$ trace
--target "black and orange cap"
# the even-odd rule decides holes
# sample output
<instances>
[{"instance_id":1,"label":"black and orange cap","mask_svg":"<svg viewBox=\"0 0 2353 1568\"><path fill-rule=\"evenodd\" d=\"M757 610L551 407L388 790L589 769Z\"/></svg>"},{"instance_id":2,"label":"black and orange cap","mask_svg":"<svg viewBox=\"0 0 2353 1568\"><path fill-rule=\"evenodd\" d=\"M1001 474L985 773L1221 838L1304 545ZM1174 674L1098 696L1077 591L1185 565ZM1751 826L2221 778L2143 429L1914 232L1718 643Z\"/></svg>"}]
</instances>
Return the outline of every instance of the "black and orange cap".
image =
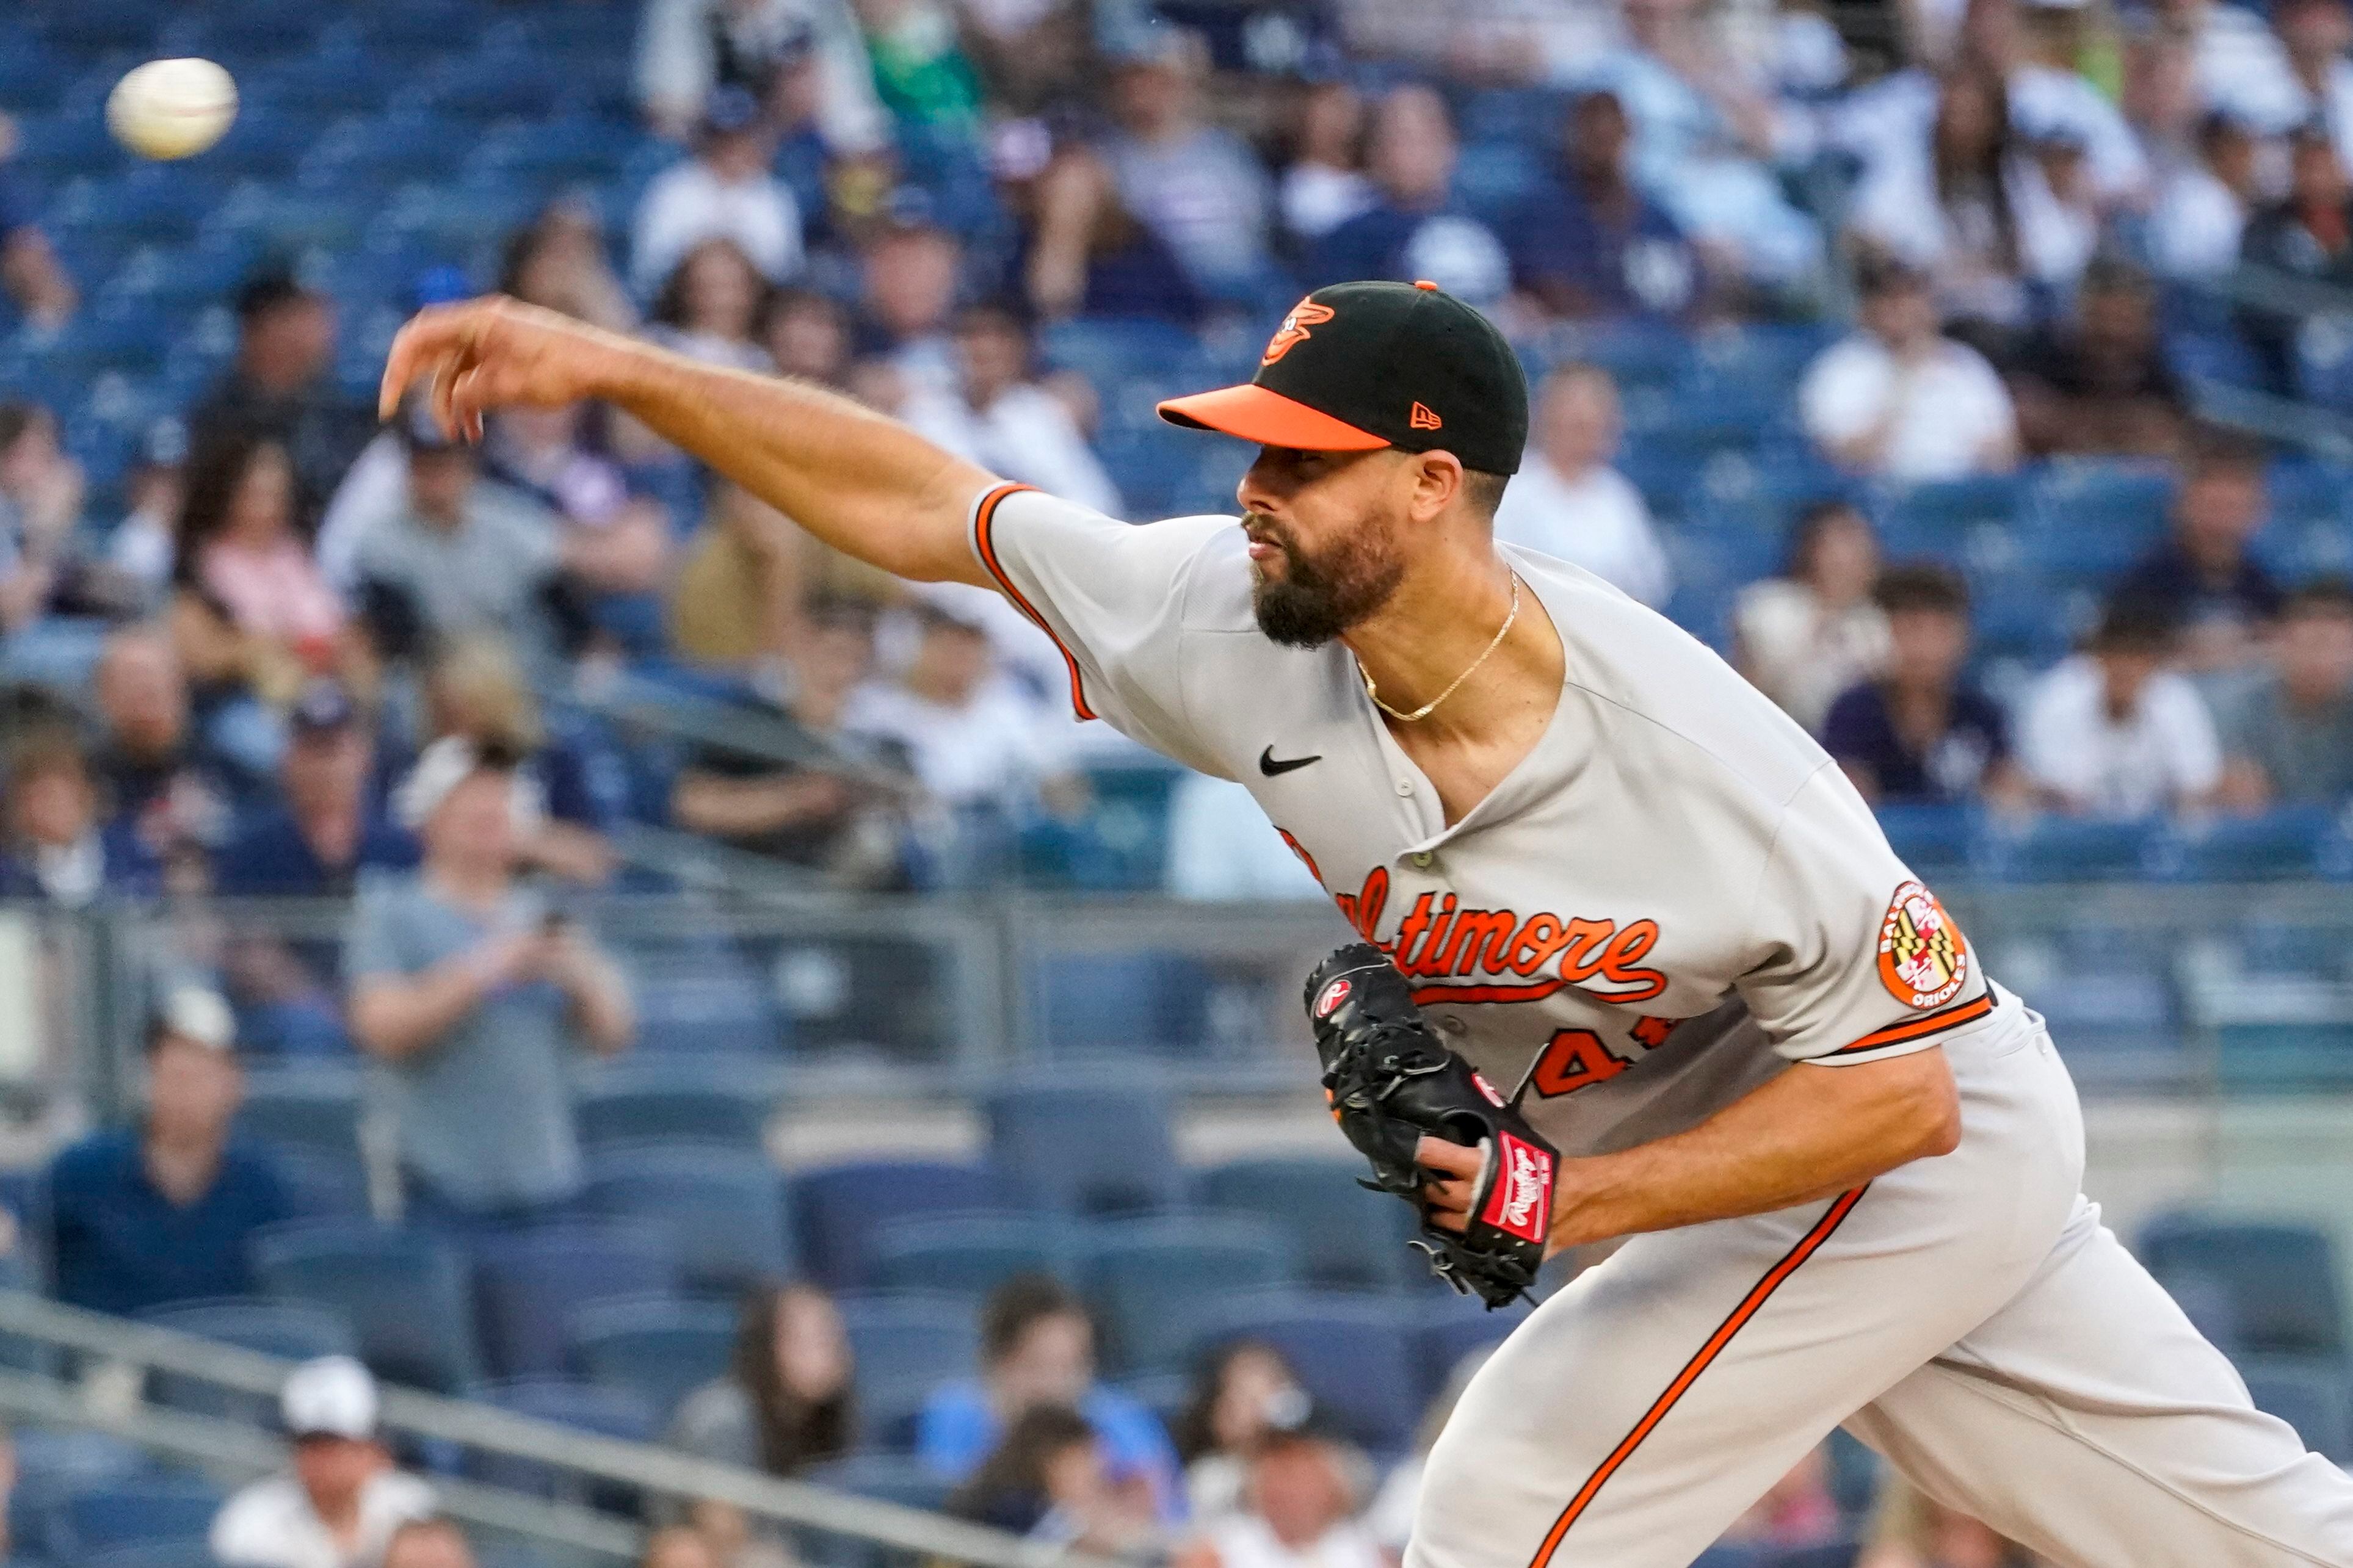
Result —
<instances>
[{"instance_id":1,"label":"black and orange cap","mask_svg":"<svg viewBox=\"0 0 2353 1568\"><path fill-rule=\"evenodd\" d=\"M1528 429L1528 393L1522 367L1504 336L1478 310L1427 282L1361 281L1318 289L1294 307L1271 339L1251 382L1160 402L1159 416L1174 424L1219 432L1262 444L1307 450L1447 450L1470 469L1504 474L1517 472Z\"/></svg>"}]
</instances>

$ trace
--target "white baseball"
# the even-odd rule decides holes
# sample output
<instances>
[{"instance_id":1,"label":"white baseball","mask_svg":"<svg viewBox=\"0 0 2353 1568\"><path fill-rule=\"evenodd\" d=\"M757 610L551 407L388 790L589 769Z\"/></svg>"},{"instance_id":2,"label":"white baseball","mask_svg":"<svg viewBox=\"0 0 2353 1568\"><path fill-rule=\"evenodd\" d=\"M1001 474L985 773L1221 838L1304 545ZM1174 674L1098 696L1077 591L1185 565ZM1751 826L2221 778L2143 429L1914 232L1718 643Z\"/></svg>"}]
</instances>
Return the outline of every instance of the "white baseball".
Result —
<instances>
[{"instance_id":1,"label":"white baseball","mask_svg":"<svg viewBox=\"0 0 2353 1568\"><path fill-rule=\"evenodd\" d=\"M154 60L133 68L120 80L109 96L106 112L110 131L125 147L148 159L176 160L204 152L220 140L235 120L238 100L235 82L224 68L207 58L185 58Z\"/></svg>"}]
</instances>

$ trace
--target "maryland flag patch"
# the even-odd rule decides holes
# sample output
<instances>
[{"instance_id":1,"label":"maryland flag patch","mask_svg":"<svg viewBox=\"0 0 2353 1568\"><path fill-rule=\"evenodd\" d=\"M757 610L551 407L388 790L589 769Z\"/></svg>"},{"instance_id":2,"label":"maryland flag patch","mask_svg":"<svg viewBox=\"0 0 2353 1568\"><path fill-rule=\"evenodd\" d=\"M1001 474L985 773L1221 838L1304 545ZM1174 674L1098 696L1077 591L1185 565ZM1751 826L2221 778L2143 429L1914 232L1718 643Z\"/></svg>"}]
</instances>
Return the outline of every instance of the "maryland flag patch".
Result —
<instances>
[{"instance_id":1,"label":"maryland flag patch","mask_svg":"<svg viewBox=\"0 0 2353 1568\"><path fill-rule=\"evenodd\" d=\"M1971 961L1967 941L1934 895L1916 880L1906 880L1896 889L1881 926L1878 942L1878 970L1885 989L1910 1008L1926 1010L1941 1006L1961 992L1969 979Z\"/></svg>"}]
</instances>

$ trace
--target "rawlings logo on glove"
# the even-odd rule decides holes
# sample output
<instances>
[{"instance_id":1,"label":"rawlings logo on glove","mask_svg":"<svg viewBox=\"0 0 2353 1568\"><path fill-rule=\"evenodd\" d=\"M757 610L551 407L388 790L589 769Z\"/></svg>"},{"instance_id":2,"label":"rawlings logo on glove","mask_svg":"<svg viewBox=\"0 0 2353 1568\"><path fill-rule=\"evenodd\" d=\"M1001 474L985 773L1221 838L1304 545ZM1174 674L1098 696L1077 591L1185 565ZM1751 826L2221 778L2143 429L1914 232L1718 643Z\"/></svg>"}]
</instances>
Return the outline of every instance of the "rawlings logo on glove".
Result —
<instances>
[{"instance_id":1,"label":"rawlings logo on glove","mask_svg":"<svg viewBox=\"0 0 2353 1568\"><path fill-rule=\"evenodd\" d=\"M1359 942L1339 949L1309 977L1303 997L1315 1034L1324 1088L1345 1136L1372 1163L1374 1178L1362 1184L1411 1202L1423 1217L1422 1233L1412 1245L1429 1255L1434 1271L1461 1292L1477 1294L1493 1309L1524 1295L1542 1263L1550 1226L1557 1153L1508 1100L1439 1038L1412 1000L1409 984L1377 947ZM1418 1163L1417 1151L1424 1134L1482 1151L1482 1164L1461 1232L1436 1226L1422 1194L1439 1176Z\"/></svg>"}]
</instances>

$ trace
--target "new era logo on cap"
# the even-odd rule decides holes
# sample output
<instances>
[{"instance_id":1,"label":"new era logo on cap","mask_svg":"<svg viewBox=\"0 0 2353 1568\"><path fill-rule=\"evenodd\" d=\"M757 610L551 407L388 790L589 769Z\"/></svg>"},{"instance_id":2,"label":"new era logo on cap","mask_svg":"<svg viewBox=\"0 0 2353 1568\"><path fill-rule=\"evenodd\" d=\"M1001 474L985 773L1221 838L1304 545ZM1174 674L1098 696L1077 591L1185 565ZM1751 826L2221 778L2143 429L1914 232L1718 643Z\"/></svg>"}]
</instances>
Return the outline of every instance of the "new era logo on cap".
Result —
<instances>
[{"instance_id":1,"label":"new era logo on cap","mask_svg":"<svg viewBox=\"0 0 2353 1568\"><path fill-rule=\"evenodd\" d=\"M1409 418L1409 428L1435 430L1442 427L1442 420L1424 404L1417 401L1412 404Z\"/></svg>"}]
</instances>

